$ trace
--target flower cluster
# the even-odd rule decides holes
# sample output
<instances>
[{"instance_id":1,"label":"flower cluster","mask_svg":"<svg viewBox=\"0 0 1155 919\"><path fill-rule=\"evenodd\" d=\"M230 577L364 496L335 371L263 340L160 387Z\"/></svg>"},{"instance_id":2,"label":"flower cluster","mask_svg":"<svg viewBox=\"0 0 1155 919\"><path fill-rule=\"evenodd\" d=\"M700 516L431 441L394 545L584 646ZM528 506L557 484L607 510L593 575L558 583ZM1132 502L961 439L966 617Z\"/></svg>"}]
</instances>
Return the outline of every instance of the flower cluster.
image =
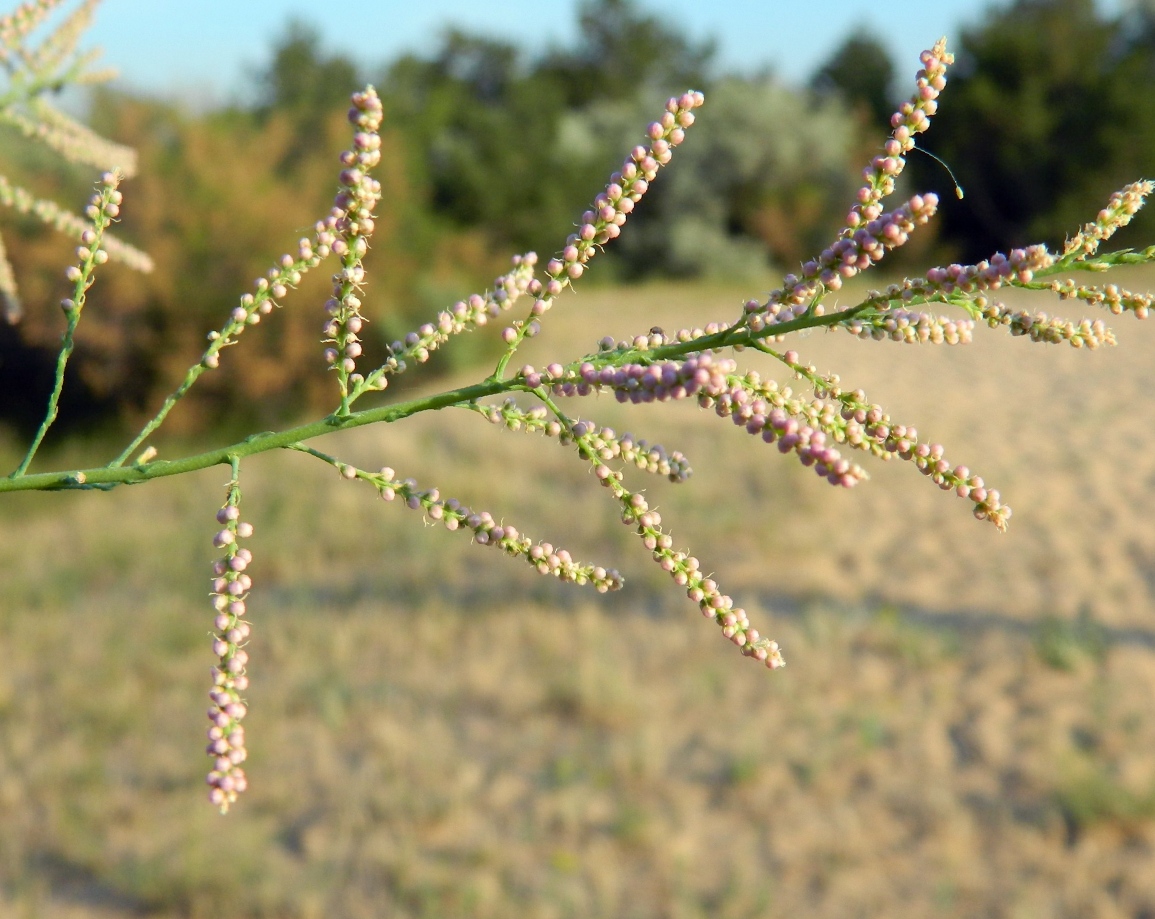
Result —
<instances>
[{"instance_id":1,"label":"flower cluster","mask_svg":"<svg viewBox=\"0 0 1155 919\"><path fill-rule=\"evenodd\" d=\"M29 72L42 78L62 75L87 63L99 54L90 52L82 55L74 55L80 38L91 23L92 17L99 0L82 0L78 7L68 14L36 48L22 48L21 62ZM60 1L44 3L34 1L23 6L30 14L18 28L23 27L23 38L33 28L43 20L45 13L60 5ZM111 74L106 75L98 72L83 75L90 81L107 79Z\"/></svg>"},{"instance_id":2,"label":"flower cluster","mask_svg":"<svg viewBox=\"0 0 1155 919\"><path fill-rule=\"evenodd\" d=\"M1032 341L1050 343L1067 343L1076 348L1086 347L1093 349L1103 345L1114 345L1116 341L1115 335L1101 319L1092 320L1084 319L1077 322L1059 317L1050 317L1046 312L1038 311L1033 314L1025 310L1015 311L1000 303L977 297L975 303L992 329L1004 325L1015 336L1028 336Z\"/></svg>"},{"instance_id":3,"label":"flower cluster","mask_svg":"<svg viewBox=\"0 0 1155 919\"><path fill-rule=\"evenodd\" d=\"M314 456L332 465L345 480L359 479L374 485L383 501L391 502L399 498L411 510L421 511L426 519L442 525L449 531L471 532L475 544L503 549L508 556L525 558L539 573L551 575L562 581L581 585L590 584L602 593L619 589L624 582L617 570L576 562L568 551L546 542L535 543L510 524L498 523L488 511L475 511L454 498L443 498L437 488L421 489L413 479L399 479L391 467L383 467L376 473L363 470L302 444L293 444L291 448Z\"/></svg>"},{"instance_id":4,"label":"flower cluster","mask_svg":"<svg viewBox=\"0 0 1155 919\"><path fill-rule=\"evenodd\" d=\"M685 482L692 474L692 469L686 457L679 451L668 452L660 445L652 445L643 439L635 439L631 433L616 434L612 428L599 426L592 422L577 420L568 426L549 416L546 406L537 406L528 410L521 410L512 396L500 405L481 405L474 403L471 407L492 423L499 424L512 431L522 430L557 438L561 444L568 444L579 438L584 439L604 462L619 458L643 471L663 476L673 483Z\"/></svg>"},{"instance_id":5,"label":"flower cluster","mask_svg":"<svg viewBox=\"0 0 1155 919\"><path fill-rule=\"evenodd\" d=\"M1050 283L1050 289L1059 295L1061 299L1077 299L1106 309L1116 316L1129 311L1138 319L1146 319L1150 313L1155 296L1148 292L1133 292L1109 283L1101 286L1079 285L1072 279L1063 280L1057 279Z\"/></svg>"},{"instance_id":6,"label":"flower cluster","mask_svg":"<svg viewBox=\"0 0 1155 919\"><path fill-rule=\"evenodd\" d=\"M620 505L622 523L632 527L659 566L670 575L676 584L686 590L687 597L697 604L702 615L715 621L722 629L723 635L739 648L743 655L762 662L770 669L777 669L785 665L778 643L763 637L752 627L744 609L734 606L733 598L721 592L716 581L702 572L699 560L685 551L673 549L673 539L663 530L661 514L651 508L643 495L629 490L622 483L622 473L610 469L602 460L594 443L587 432L575 432L575 438L582 453L593 466L596 477L602 485L610 490Z\"/></svg>"},{"instance_id":7,"label":"flower cluster","mask_svg":"<svg viewBox=\"0 0 1155 919\"><path fill-rule=\"evenodd\" d=\"M974 514L1004 530L1012 510L1001 502L999 493L961 466L952 471L940 445L920 442L916 428L896 423L877 405L868 403L863 391L844 392L837 376L821 377L813 366L803 366L796 351L781 354L771 351L814 387L817 398L810 400L795 397L789 387L780 387L775 380L763 380L757 372L737 373L737 363L731 359L715 360L708 352L680 361L601 367L585 361L578 370L579 383L569 379L556 381L550 389L558 396L586 395L601 390L613 391L619 400L637 404L695 397L702 408L709 408L767 443L776 443L781 453L792 453L832 484L850 488L867 477L864 469L842 456L836 444L868 452L884 461L896 457L910 461L942 488L974 501Z\"/></svg>"},{"instance_id":8,"label":"flower cluster","mask_svg":"<svg viewBox=\"0 0 1155 919\"><path fill-rule=\"evenodd\" d=\"M37 198L25 189L13 185L4 177L0 175L0 205L10 207L19 213L31 215L47 225L72 238L79 239L89 224L86 220L65 210L50 200ZM110 257L136 270L147 273L152 270L153 262L148 255L121 240L110 237L106 240L105 247Z\"/></svg>"},{"instance_id":9,"label":"flower cluster","mask_svg":"<svg viewBox=\"0 0 1155 919\"><path fill-rule=\"evenodd\" d=\"M881 292L873 292L868 295L868 303L909 302L916 300L940 300L965 306L970 295L989 290L996 290L1006 285L1024 286L1031 283L1036 273L1054 265L1055 259L1042 244L1024 248L1014 249L1007 255L996 253L988 260L983 260L973 265L952 264L948 266L931 268L923 278L905 279L901 282L892 284Z\"/></svg>"},{"instance_id":10,"label":"flower cluster","mask_svg":"<svg viewBox=\"0 0 1155 919\"><path fill-rule=\"evenodd\" d=\"M40 142L71 162L93 165L112 164L128 178L137 172L137 156L133 149L109 141L93 132L85 126L39 100L29 105L38 117L31 117L16 110L0 111L0 119L14 127L27 138Z\"/></svg>"},{"instance_id":11,"label":"flower cluster","mask_svg":"<svg viewBox=\"0 0 1155 919\"><path fill-rule=\"evenodd\" d=\"M834 484L850 487L865 477L863 469L843 458L837 448L827 443L826 433L787 414L751 391L749 381L736 376L737 363L731 359L714 360L708 352L680 362L671 361L646 365L636 364L598 369L588 362L582 365L579 372L587 390L602 389L613 391L618 399L636 404L696 397L702 407L713 407L720 416L730 416L734 422L768 443L777 443L781 453L794 452L805 466L812 466L818 474ZM557 383L552 390L557 395L577 394L578 386L571 383Z\"/></svg>"},{"instance_id":12,"label":"flower cluster","mask_svg":"<svg viewBox=\"0 0 1155 919\"><path fill-rule=\"evenodd\" d=\"M724 327L717 323L712 323L704 329L683 329L671 336L655 326L649 333L616 343L612 337L606 337L599 344L600 356L613 358L614 364L601 364L602 369L617 367L627 368L628 363L618 363L634 352L640 355L675 342L686 342L722 332ZM583 396L589 395L599 381L592 378L596 365L587 361L581 364L577 374L555 362L538 371L533 365L524 365L518 372L518 376L529 390L534 390L543 385L551 385L558 394L568 396L578 395ZM628 401L624 397L618 401Z\"/></svg>"},{"instance_id":13,"label":"flower cluster","mask_svg":"<svg viewBox=\"0 0 1155 919\"><path fill-rule=\"evenodd\" d=\"M398 480L393 470L384 466L377 475L350 473L347 463L340 469L345 477L363 477L376 484L383 500L392 501L399 497L409 509L422 511L428 519L442 524L448 531L469 530L478 545L498 547L511 556L525 558L539 573L552 575L562 581L581 585L592 584L600 593L620 589L623 582L617 570L575 562L568 551L546 542L535 543L511 525L497 523L489 512L473 510L453 498L443 499L436 488L421 490L413 479Z\"/></svg>"},{"instance_id":14,"label":"flower cluster","mask_svg":"<svg viewBox=\"0 0 1155 919\"><path fill-rule=\"evenodd\" d=\"M212 671L213 686L209 694L212 704L207 713L210 724L206 751L213 761L213 767L207 777L210 801L224 813L248 785L242 765L247 756L244 729L241 723L248 709L241 696L248 686L246 667L248 655L244 648L250 634L250 625L245 619L247 597L253 583L246 571L252 560L252 552L239 546L239 541L253 535L253 525L239 520L239 487L235 479L230 485L227 501L215 517L224 527L214 535L213 544L225 554L213 563L212 604L216 614L214 621L213 651L219 662Z\"/></svg>"},{"instance_id":15,"label":"flower cluster","mask_svg":"<svg viewBox=\"0 0 1155 919\"><path fill-rule=\"evenodd\" d=\"M660 327L654 326L646 333L616 342L612 337L607 336L599 342L598 349L601 354L625 355L628 351L642 353L655 350L672 343L687 343L722 333L727 327L721 323L712 322L702 327L680 329L672 333L667 333ZM523 374L533 369L528 367Z\"/></svg>"},{"instance_id":16,"label":"flower cluster","mask_svg":"<svg viewBox=\"0 0 1155 919\"><path fill-rule=\"evenodd\" d=\"M474 294L439 312L434 323L427 323L389 346L389 355L385 364L367 376L364 388L369 389L376 385L384 386L384 374L400 373L407 369L409 360L419 363L425 363L433 352L453 336L474 327L482 326L513 306L524 293L536 296L542 290L542 283L534 277L534 268L537 262L537 253L530 252L512 257L512 269L494 280L493 290L484 295Z\"/></svg>"},{"instance_id":17,"label":"flower cluster","mask_svg":"<svg viewBox=\"0 0 1155 919\"><path fill-rule=\"evenodd\" d=\"M53 389L50 395L44 420L34 437L23 459L13 475L23 475L29 467L49 428L56 418L67 364L75 346L75 333L86 302L87 290L93 285L95 268L108 262L106 230L119 215L122 196L118 188L122 175L114 170L102 175L100 185L83 212L90 222L80 234L80 244L75 251L79 264L71 265L65 270L65 279L73 285L72 296L61 300L60 305L66 318L66 327L62 336ZM8 299L7 307L19 306L19 300ZM14 287L9 293L10 297L15 297Z\"/></svg>"},{"instance_id":18,"label":"flower cluster","mask_svg":"<svg viewBox=\"0 0 1155 919\"><path fill-rule=\"evenodd\" d=\"M1147 179L1130 184L1112 194L1105 208L1100 211L1094 222L1087 224L1065 243L1062 254L1064 261L1075 258L1090 256L1096 252L1100 244L1129 222L1155 188L1155 183Z\"/></svg>"},{"instance_id":19,"label":"flower cluster","mask_svg":"<svg viewBox=\"0 0 1155 919\"><path fill-rule=\"evenodd\" d=\"M920 58L923 67L916 75L916 90L912 98L903 104L891 117L892 136L884 143L883 153L874 157L863 173L866 184L858 191L858 201L847 216L847 234L877 218L881 212L878 202L895 191L895 179L905 167L905 157L915 146L914 135L929 130L931 117L937 112L939 96L945 87L947 68L954 63L954 55L946 52L946 41L943 37L930 49L921 53Z\"/></svg>"},{"instance_id":20,"label":"flower cluster","mask_svg":"<svg viewBox=\"0 0 1155 919\"><path fill-rule=\"evenodd\" d=\"M77 43L90 21L97 0L87 0L60 20L36 47L28 47L29 36L59 4L62 0L30 0L0 19L0 63L9 78L7 90L0 102L0 124L10 125L26 137L41 144L68 161L99 167L127 177L136 171L135 151L102 138L46 101L47 92L66 83L97 82L108 78L112 73L86 70L95 55L77 53ZM89 228L86 221L48 200L40 199L0 175L0 204L33 217L76 240ZM0 312L10 325L20 321L22 306L4 243L0 239ZM148 255L116 239L108 238L103 245L108 256L140 271L149 273L154 265Z\"/></svg>"},{"instance_id":21,"label":"flower cluster","mask_svg":"<svg viewBox=\"0 0 1155 919\"><path fill-rule=\"evenodd\" d=\"M561 253L546 264L545 272L547 277L540 295L533 305L530 320L507 328L502 336L512 353L522 339L536 333L537 320L546 313L563 290L584 273L586 265L600 247L617 238L629 215L647 191L660 167L670 162L674 148L684 140L686 131L695 121L693 110L704 103L703 93L690 91L668 100L664 114L647 128L650 144L635 146L619 171L613 173L605 189L595 198L592 208L584 211L578 230L569 236Z\"/></svg>"},{"instance_id":22,"label":"flower cluster","mask_svg":"<svg viewBox=\"0 0 1155 919\"><path fill-rule=\"evenodd\" d=\"M329 254L331 244L335 238L333 231L335 220L331 217L316 224L314 241L304 237L298 241L296 256L285 253L265 276L254 281L254 292L243 294L221 330L208 333L209 345L201 359L203 369L215 369L219 367L221 350L234 344L245 329L259 324L263 316L268 316L277 305L277 301L287 296L289 288L299 285L305 272L319 264L322 258Z\"/></svg>"},{"instance_id":23,"label":"flower cluster","mask_svg":"<svg viewBox=\"0 0 1155 919\"><path fill-rule=\"evenodd\" d=\"M820 375L812 365L802 365L796 351L787 351L779 357L814 388L816 400L803 406L800 400L791 400L789 388L780 389L772 380L763 385L768 399L795 414L802 414L838 441L887 461L896 457L910 462L942 490L953 490L960 497L972 501L975 519L991 521L1000 531L1005 531L1013 510L1002 502L998 490L987 488L983 479L964 466L953 467L945 458L943 445L920 441L917 428L894 422L878 404L869 403L863 390L845 391L837 375ZM749 386L758 387L758 381L748 376Z\"/></svg>"},{"instance_id":24,"label":"flower cluster","mask_svg":"<svg viewBox=\"0 0 1155 919\"><path fill-rule=\"evenodd\" d=\"M22 39L42 22L52 9L59 5L60 0L29 0L18 7L12 12L0 17L0 61L9 62L12 51L18 48Z\"/></svg>"},{"instance_id":25,"label":"flower cluster","mask_svg":"<svg viewBox=\"0 0 1155 919\"><path fill-rule=\"evenodd\" d=\"M365 237L374 229L371 208L380 192L379 185L361 171L379 162L380 136L363 129L365 124L380 126L380 101L370 86L356 97L349 117L357 129L353 138L353 150L342 153L341 189L329 214L315 223L313 238L299 238L295 254L285 253L254 284L254 291L243 294L222 327L207 334L208 344L198 363L191 367L177 389L167 397L162 407L112 463L120 466L163 422L171 410L196 382L204 371L220 367L220 351L235 344L246 329L257 325L302 281L303 275L334 253L352 262L333 278L336 294L344 290L343 277L364 279L359 255L352 255L352 250L366 251ZM330 307L323 333L336 343L338 334L344 334L345 358L351 361L361 352L357 336L363 320L356 312L360 305L350 281L347 300L330 299L329 304L345 302L349 321L343 324L335 317L336 307ZM342 388L350 378L348 370L341 364ZM331 364L337 363L338 350L326 352ZM0 203L3 195L3 180L0 176ZM364 381L354 377L353 381L365 388ZM374 384L384 389L384 379ZM356 177L356 188L348 183Z\"/></svg>"},{"instance_id":26,"label":"flower cluster","mask_svg":"<svg viewBox=\"0 0 1155 919\"><path fill-rule=\"evenodd\" d=\"M882 310L873 315L860 315L841 324L843 329L865 340L887 340L912 344L924 343L953 345L971 343L975 321L968 318L952 319L924 312L895 308Z\"/></svg>"},{"instance_id":27,"label":"flower cluster","mask_svg":"<svg viewBox=\"0 0 1155 919\"><path fill-rule=\"evenodd\" d=\"M381 195L381 184L369 175L369 170L380 162L380 129L383 105L372 86L353 95L348 117L357 130L354 135L352 148L340 154L344 168L340 175L341 188L336 197L332 214L337 237L332 244L332 251L342 259L342 269L333 276L333 297L326 302L326 310L332 318L326 324L324 332L328 346L324 352L326 361L337 369L343 411L349 410L349 383L356 386L364 381L363 375L355 375L356 359L362 352L359 336L363 325L360 296L365 276L362 260L368 249L368 240L375 228L374 209Z\"/></svg>"},{"instance_id":28,"label":"flower cluster","mask_svg":"<svg viewBox=\"0 0 1155 919\"><path fill-rule=\"evenodd\" d=\"M876 264L888 250L903 245L916 227L927 223L937 210L938 198L933 194L912 196L901 208L875 217L823 250L817 258L803 264L801 275L787 274L782 287L772 292L767 302L749 301L746 305L746 326L754 332L804 316L812 309L819 315L824 315L824 306L813 301L823 290L840 290L843 281Z\"/></svg>"},{"instance_id":29,"label":"flower cluster","mask_svg":"<svg viewBox=\"0 0 1155 919\"><path fill-rule=\"evenodd\" d=\"M70 266L65 273L66 279L75 285L74 296L61 301L61 307L74 323L78 320L85 302L85 293L92 283L94 268L107 262L109 258L107 250L103 248L105 231L119 215L123 195L118 189L122 176L118 171L104 173L101 179L101 187L91 198L83 213L91 223L80 234L80 246L75 250L80 265Z\"/></svg>"}]
</instances>

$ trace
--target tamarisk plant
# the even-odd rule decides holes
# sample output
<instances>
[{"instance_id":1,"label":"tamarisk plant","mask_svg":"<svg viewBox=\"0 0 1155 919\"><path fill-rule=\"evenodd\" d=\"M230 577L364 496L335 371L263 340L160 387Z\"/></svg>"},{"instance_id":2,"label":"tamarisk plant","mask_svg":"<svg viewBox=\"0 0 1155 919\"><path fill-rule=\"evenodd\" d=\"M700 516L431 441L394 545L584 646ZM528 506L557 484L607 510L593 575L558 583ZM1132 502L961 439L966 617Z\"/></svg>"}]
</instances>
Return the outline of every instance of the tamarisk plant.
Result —
<instances>
[{"instance_id":1,"label":"tamarisk plant","mask_svg":"<svg viewBox=\"0 0 1155 919\"><path fill-rule=\"evenodd\" d=\"M61 4L61 0L31 0L0 19L0 64L7 78L7 87L0 95L0 124L11 126L27 138L42 144L68 162L117 170L123 178L135 174L137 166L135 150L107 140L50 104L44 95L70 85L91 84L106 81L115 75L114 71L89 69L99 55L99 49L78 53L76 44L89 24L99 0L85 0L32 49L26 45L27 38ZM80 217L12 182L0 173L0 204L35 218L87 246L93 214ZM16 324L24 313L12 268L1 236L0 241L0 312L7 323ZM153 270L153 262L145 253L110 236L102 239L104 258L116 259L143 273Z\"/></svg>"},{"instance_id":2,"label":"tamarisk plant","mask_svg":"<svg viewBox=\"0 0 1155 919\"><path fill-rule=\"evenodd\" d=\"M116 458L91 468L41 472L29 470L53 411L17 469L0 482L0 491L114 488L221 465L232 470L213 543L221 553L212 570L213 666L208 738L210 800L224 813L246 787L244 730L249 598L252 525L241 520L240 466L247 457L278 448L302 452L332 466L342 479L368 484L383 498L561 580L610 592L623 584L616 569L575 559L570 553L385 466L362 469L309 443L327 434L370 424L393 424L422 412L460 407L508 429L552 438L587 465L653 559L742 653L774 670L785 664L779 644L761 634L695 555L677 547L663 519L632 480L636 469L683 483L692 473L686 456L614 431L567 409L571 401L605 393L624 403L693 400L810 468L836 487L853 487L868 476L854 451L882 460L903 459L936 486L966 500L975 517L1005 531L1012 512L996 489L927 440L831 372L821 371L782 343L809 329L843 330L864 340L936 344L965 344L982 324L1034 341L1093 349L1116 340L1100 319L1076 322L1010 310L996 299L999 289L1045 290L1120 314L1146 318L1153 295L1072 281L1071 274L1155 261L1155 248L1100 253L1100 245L1132 218L1154 185L1142 180L1123 189L1056 254L1041 245L996 254L974 265L948 265L873 291L852 307L829 307L829 295L858 273L871 268L933 218L939 203L935 194L917 194L889 210L883 209L918 135L928 129L952 60L944 39L922 54L915 94L892 115L890 136L869 165L840 235L763 300L749 299L733 319L668 334L656 328L621 341L604 338L579 360L536 367L514 363L523 341L537 335L559 296L618 235L660 171L684 141L704 96L692 90L672 99L594 200L557 254L541 264L534 253L519 254L490 290L461 300L390 346L381 366L364 366L362 296L367 280L362 260L371 241L382 189L371 173L380 159L381 102L371 85L351 98L352 141L340 157L339 188L330 212L241 297L173 393ZM319 359L333 375L337 395L331 415L279 431L262 433L198 454L163 460L150 442L178 401L252 328L271 316L302 277L332 258L332 295L324 305ZM402 401L366 405L396 377L456 336L511 314L499 335L505 347L492 372L470 385ZM106 229L117 217L119 174L105 174L89 208L77 264L66 272L74 293L62 302L67 323L57 374L57 394L93 270L106 259ZM799 389L742 369L735 356L747 348L770 354L786 367Z\"/></svg>"}]
</instances>

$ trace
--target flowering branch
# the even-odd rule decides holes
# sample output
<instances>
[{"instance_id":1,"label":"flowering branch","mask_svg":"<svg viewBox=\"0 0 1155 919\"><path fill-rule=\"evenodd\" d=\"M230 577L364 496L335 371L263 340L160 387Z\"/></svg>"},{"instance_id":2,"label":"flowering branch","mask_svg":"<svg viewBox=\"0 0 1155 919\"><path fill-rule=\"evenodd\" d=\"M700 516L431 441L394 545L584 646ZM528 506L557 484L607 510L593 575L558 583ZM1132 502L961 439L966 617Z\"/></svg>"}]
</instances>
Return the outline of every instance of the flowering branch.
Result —
<instances>
[{"instance_id":1,"label":"flowering branch","mask_svg":"<svg viewBox=\"0 0 1155 919\"><path fill-rule=\"evenodd\" d=\"M764 637L689 550L676 549L662 517L645 495L625 484L627 472L646 471L683 483L692 472L685 456L562 411L563 400L611 393L619 402L637 405L690 399L813 470L830 484L848 489L868 477L852 456L905 460L936 485L970 502L974 516L1005 532L1012 511L982 477L946 459L944 446L928 441L832 373L821 373L794 350L777 347L787 336L813 329L843 330L866 342L965 345L984 327L1003 327L1021 338L1091 349L1115 344L1115 334L1101 319L1073 321L1008 308L993 297L1002 288L1047 292L1141 320L1149 314L1153 298L1115 285L1078 285L1068 273L1155 262L1155 249L1099 253L1099 246L1132 217L1155 186L1144 180L1125 187L1055 255L1040 244L997 254L972 265L947 265L872 291L850 307L828 307L825 299L848 279L872 268L934 218L940 203L934 194L915 194L889 211L883 208L918 134L928 129L952 59L943 40L922 55L914 95L890 119L891 135L864 171L864 180L838 237L762 300L750 299L733 321L666 333L659 328L619 341L605 337L578 360L510 369L512 359L563 290L584 275L594 254L613 241L686 134L705 98L692 90L671 99L556 253L539 269L536 253L519 254L491 290L462 299L392 344L381 366L362 370L364 265L382 189L370 172L379 163L383 107L372 85L351 97L352 141L339 158L338 188L331 210L242 296L172 394L112 461L92 468L30 473L29 469L54 415L77 325L95 269L118 251L104 232L120 211L119 172L108 173L81 229L77 264L66 273L74 291L64 302L66 322L54 389L44 421L19 467L0 482L0 491L109 489L225 464L232 472L214 543L222 553L213 566L214 665L208 740L210 800L224 812L247 786L245 736L249 577L251 525L240 520L240 464L250 456L280 448L305 453L333 467L343 479L368 483L386 501L399 501L423 517L564 581L610 592L624 583L616 569L575 561L566 550L525 537L517 528L382 466L377 473L354 466L307 443L324 435L447 408L464 408L505 429L547 436L576 451L652 558L743 654L778 670L785 662L778 644ZM281 305L306 274L332 255L339 259L321 326L321 350L338 383L331 414L284 430L254 433L236 443L169 460L147 443L204 373L220 366L222 352ZM0 119L66 155L120 149L99 144L80 127L40 110L38 98L71 53L75 35L69 31L37 54L20 51L22 40L57 0L36 0L0 22L0 62L14 75L9 97L0 97ZM526 316L502 329L503 352L492 372L475 383L416 398L354 410L354 405L464 332L484 327L528 295L534 298ZM78 219L0 179L0 200L72 232ZM740 366L737 356L747 347L771 356L811 392L805 394ZM0 292L16 297L12 273L0 245ZM121 247L121 257L144 268L143 255ZM9 108L21 99L38 118Z\"/></svg>"}]
</instances>

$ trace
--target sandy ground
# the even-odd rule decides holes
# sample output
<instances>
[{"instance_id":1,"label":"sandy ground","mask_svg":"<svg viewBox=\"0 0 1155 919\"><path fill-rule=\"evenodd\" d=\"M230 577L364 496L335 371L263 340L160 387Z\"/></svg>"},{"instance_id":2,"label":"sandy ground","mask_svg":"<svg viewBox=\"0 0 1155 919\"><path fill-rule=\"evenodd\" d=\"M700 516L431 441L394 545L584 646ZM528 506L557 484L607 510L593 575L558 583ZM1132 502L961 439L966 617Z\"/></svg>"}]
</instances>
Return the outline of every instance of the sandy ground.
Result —
<instances>
[{"instance_id":1,"label":"sandy ground","mask_svg":"<svg viewBox=\"0 0 1155 919\"><path fill-rule=\"evenodd\" d=\"M557 584L421 520L301 454L262 457L244 466L245 514L255 522L249 790L233 814L221 819L204 803L202 750L210 613L206 597L213 519L227 476L220 470L105 495L19 495L0 506L0 897L0 916L99 919L138 917L579 917L1149 917L1155 914L1155 627L1155 406L1155 323L1118 322L1119 347L1090 353L987 333L962 349L860 343L843 334L809 336L795 346L808 361L840 375L986 478L1016 510L1005 536L902 463L866 463L873 480L841 491L725 421L686 405L623 409L604 397L572 410L686 452L696 468L690 483L647 486L679 544L687 544L784 647L790 666L774 675L740 657L652 565L577 459L549 441L499 431L467 413L445 414L318 443L366 467L390 466L595 561L620 565L630 583L608 599ZM619 292L591 290L563 306L534 347L541 356L575 356L599 337L727 317L746 294L666 287Z\"/></svg>"}]
</instances>

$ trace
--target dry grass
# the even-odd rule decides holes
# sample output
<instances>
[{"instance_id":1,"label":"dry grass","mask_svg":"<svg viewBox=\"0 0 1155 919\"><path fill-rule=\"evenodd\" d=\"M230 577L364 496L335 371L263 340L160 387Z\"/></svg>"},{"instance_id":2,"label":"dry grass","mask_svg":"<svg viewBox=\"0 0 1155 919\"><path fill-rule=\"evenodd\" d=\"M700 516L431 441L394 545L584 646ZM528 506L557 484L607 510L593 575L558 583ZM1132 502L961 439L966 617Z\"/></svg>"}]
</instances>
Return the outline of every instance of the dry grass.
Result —
<instances>
[{"instance_id":1,"label":"dry grass","mask_svg":"<svg viewBox=\"0 0 1155 919\"><path fill-rule=\"evenodd\" d=\"M0 916L9 917L651 917L857 916L1136 917L1155 915L1155 660L1155 449L1155 329L1121 321L1119 349L1087 354L985 334L968 350L861 344L843 335L812 335L798 349L938 440L1003 491L1017 512L1004 537L901 464L871 465L874 481L841 493L754 439L687 405L624 411L606 399L573 409L688 453L697 473L684 487L654 481L648 492L674 530L783 644L791 666L773 675L741 658L648 561L577 460L551 443L499 432L465 413L361 432L327 445L368 466L390 465L590 558L620 564L631 584L611 599L561 587L390 505L302 455L265 456L245 465L245 505L255 536L249 792L226 819L204 802L203 711L207 704L209 535L227 474L222 470L103 495L18 495L0 504ZM730 316L745 292L658 287L623 292L592 291L569 303L535 346L587 350L593 329L621 334Z\"/></svg>"}]
</instances>

